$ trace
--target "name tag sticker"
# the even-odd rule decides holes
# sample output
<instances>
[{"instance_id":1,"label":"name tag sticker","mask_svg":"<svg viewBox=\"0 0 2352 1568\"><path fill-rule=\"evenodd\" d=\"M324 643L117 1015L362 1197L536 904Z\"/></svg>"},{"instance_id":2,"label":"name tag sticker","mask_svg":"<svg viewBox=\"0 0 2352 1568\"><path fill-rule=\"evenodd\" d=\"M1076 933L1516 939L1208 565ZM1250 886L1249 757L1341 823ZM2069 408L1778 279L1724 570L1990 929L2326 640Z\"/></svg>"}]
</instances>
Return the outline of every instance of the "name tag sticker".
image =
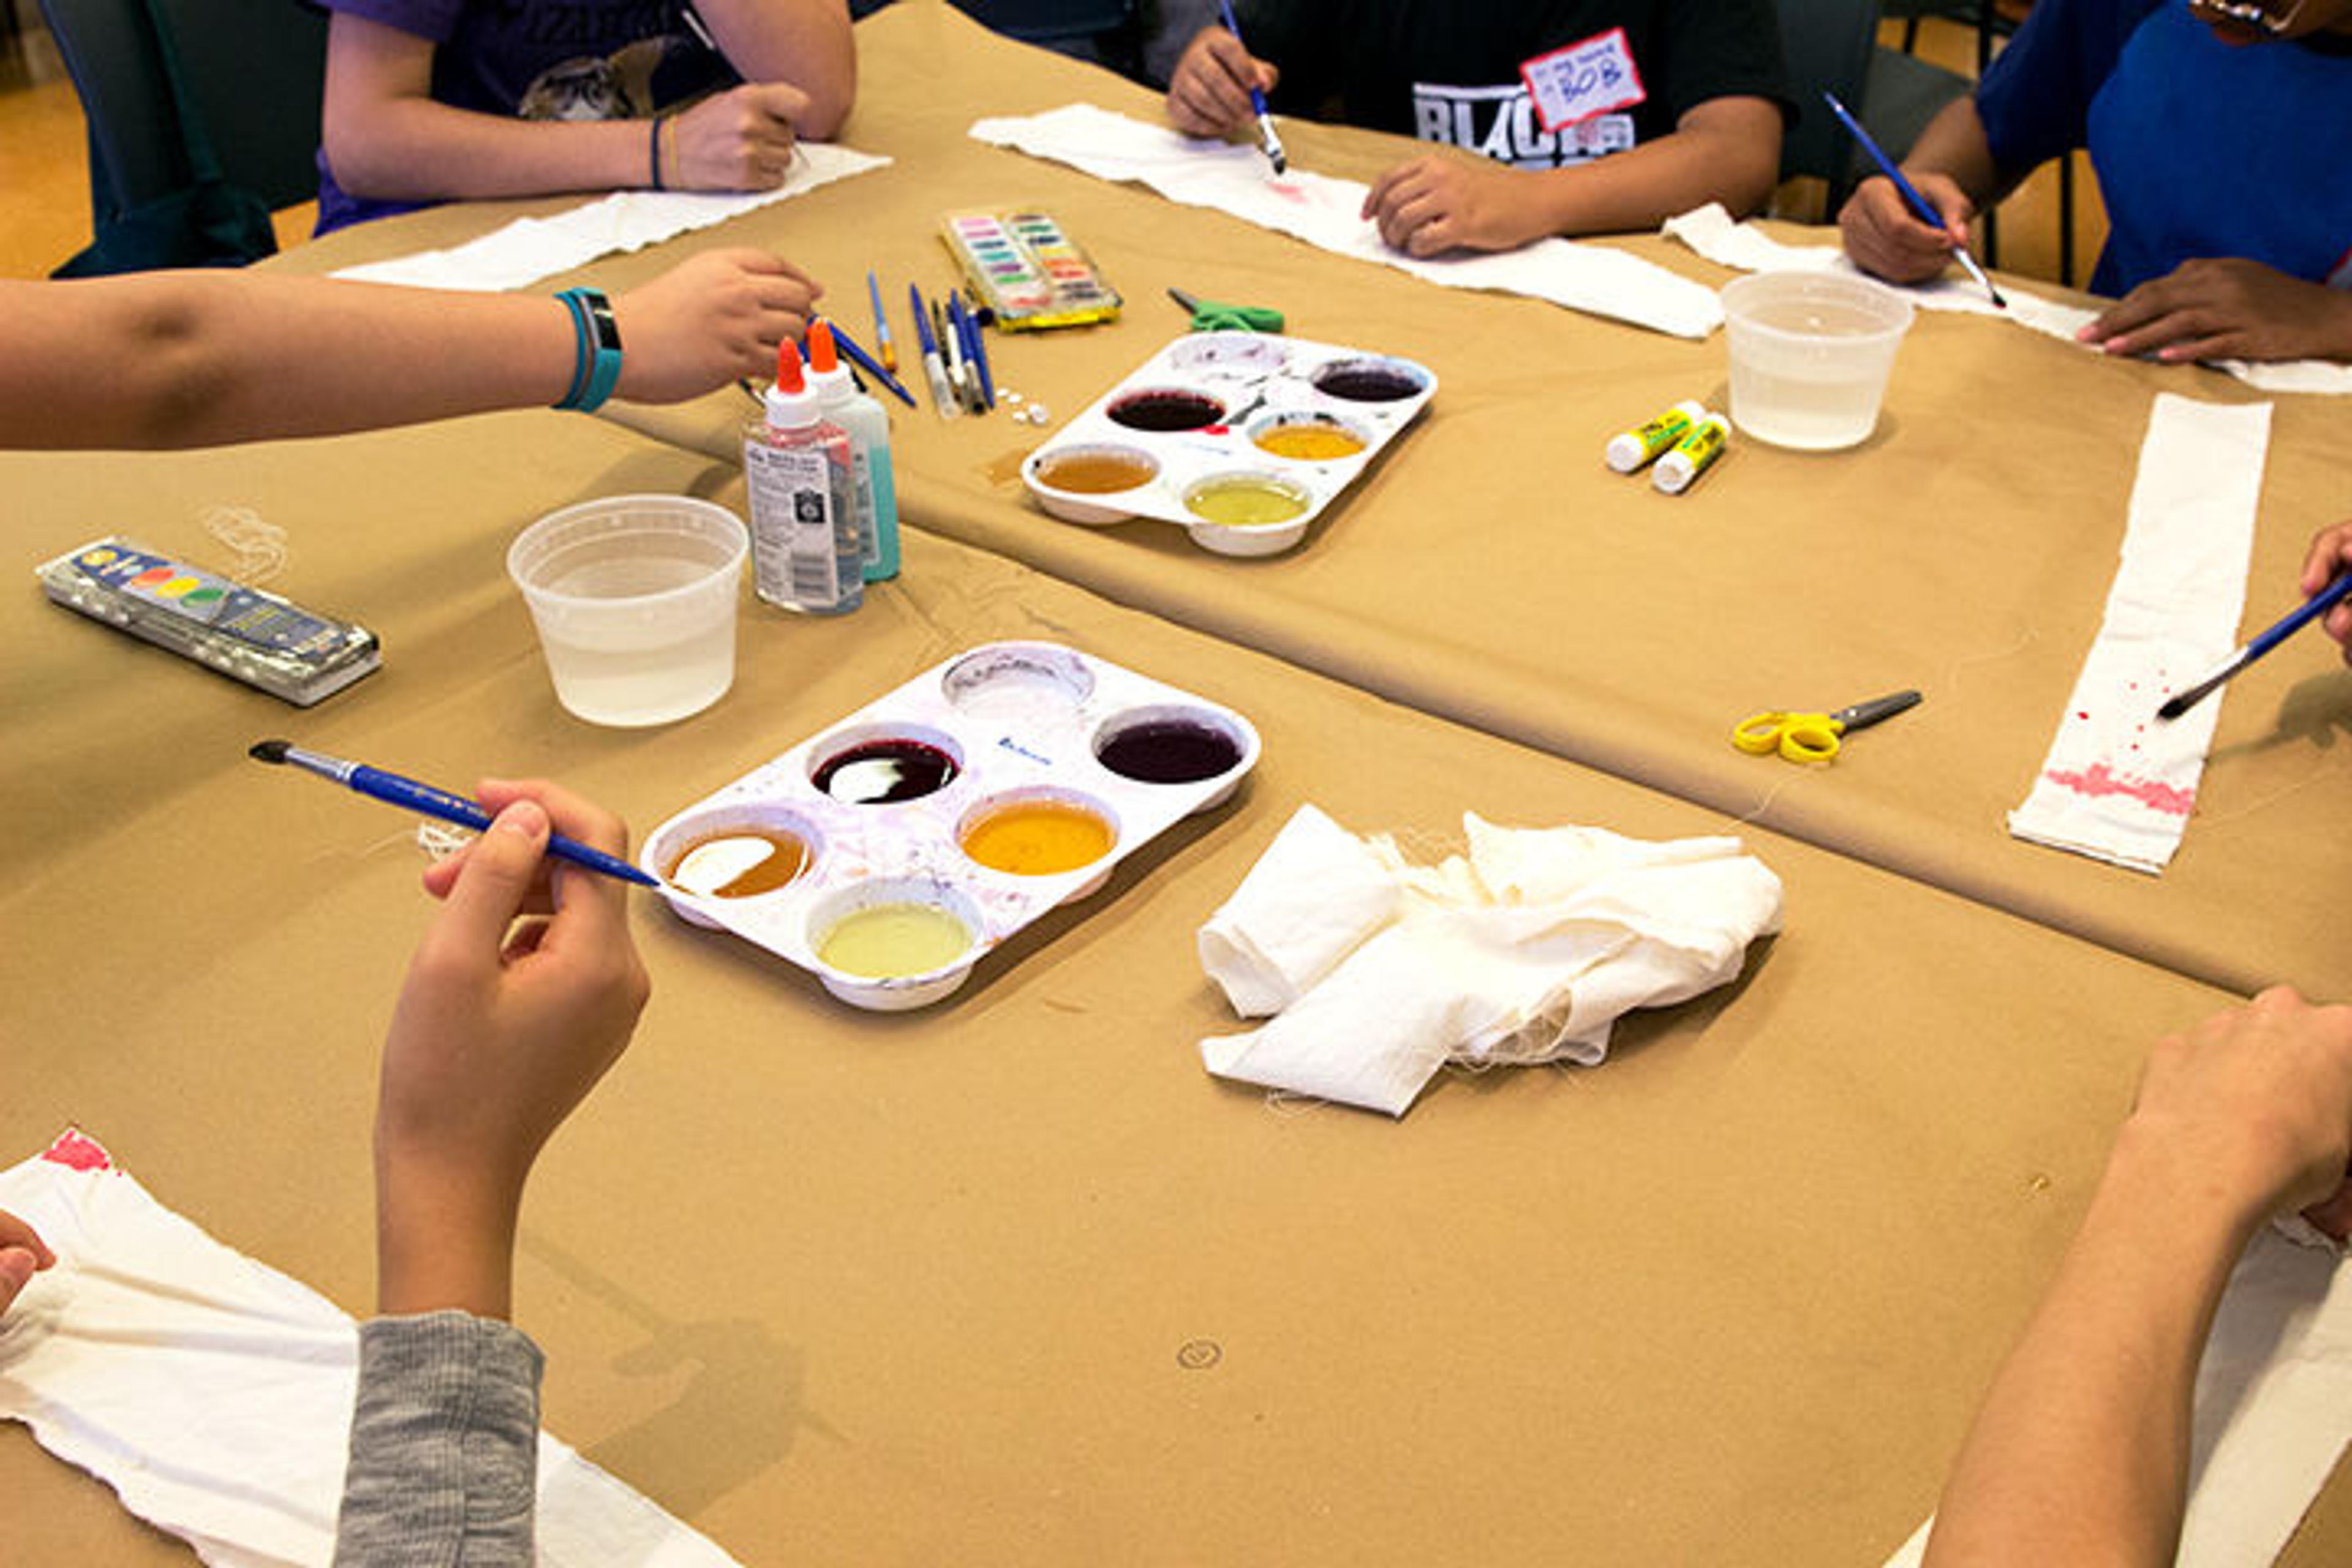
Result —
<instances>
[{"instance_id":1,"label":"name tag sticker","mask_svg":"<svg viewBox=\"0 0 2352 1568\"><path fill-rule=\"evenodd\" d=\"M1551 133L1598 114L1635 106L1647 99L1622 28L1617 27L1525 61L1519 68L1544 131Z\"/></svg>"}]
</instances>

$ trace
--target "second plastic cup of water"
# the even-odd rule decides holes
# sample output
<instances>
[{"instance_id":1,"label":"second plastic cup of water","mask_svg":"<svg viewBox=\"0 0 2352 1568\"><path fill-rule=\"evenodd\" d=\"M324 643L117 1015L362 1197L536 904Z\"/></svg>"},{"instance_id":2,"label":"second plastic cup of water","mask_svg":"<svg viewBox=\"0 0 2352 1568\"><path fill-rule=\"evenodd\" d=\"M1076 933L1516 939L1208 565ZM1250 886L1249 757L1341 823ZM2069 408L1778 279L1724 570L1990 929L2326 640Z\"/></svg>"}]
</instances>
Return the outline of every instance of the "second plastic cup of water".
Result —
<instances>
[{"instance_id":1,"label":"second plastic cup of water","mask_svg":"<svg viewBox=\"0 0 2352 1568\"><path fill-rule=\"evenodd\" d=\"M728 509L693 497L631 494L582 503L551 513L525 529L508 552L508 568L530 605L559 700L569 711L590 722L618 727L652 726L689 716L716 701L732 684L738 600L750 537L744 524Z\"/></svg>"},{"instance_id":2,"label":"second plastic cup of water","mask_svg":"<svg viewBox=\"0 0 2352 1568\"><path fill-rule=\"evenodd\" d=\"M1785 447L1823 450L1853 447L1868 438L1874 428L1897 349L1915 312L1911 300L1882 285L1839 272L1757 273L1733 280L1722 289L1730 364L1729 416L1744 434Z\"/></svg>"}]
</instances>

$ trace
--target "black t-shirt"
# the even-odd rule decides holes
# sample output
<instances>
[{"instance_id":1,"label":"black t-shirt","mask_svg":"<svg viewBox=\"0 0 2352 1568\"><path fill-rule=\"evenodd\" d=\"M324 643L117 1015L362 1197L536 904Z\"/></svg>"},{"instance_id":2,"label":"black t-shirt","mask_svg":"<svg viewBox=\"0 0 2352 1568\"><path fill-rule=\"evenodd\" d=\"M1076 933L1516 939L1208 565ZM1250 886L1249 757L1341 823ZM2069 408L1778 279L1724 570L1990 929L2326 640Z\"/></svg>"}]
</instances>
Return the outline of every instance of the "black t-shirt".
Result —
<instances>
[{"instance_id":1,"label":"black t-shirt","mask_svg":"<svg viewBox=\"0 0 2352 1568\"><path fill-rule=\"evenodd\" d=\"M1465 147L1527 169L1568 165L1672 133L1681 114L1710 98L1753 94L1789 106L1777 19L1768 0L1236 0L1242 35L1251 51L1281 69L1272 105L1286 113L1324 117ZM1521 61L1622 27L1647 98L1625 111L1602 113L1553 133L1545 132L1519 72Z\"/></svg>"}]
</instances>

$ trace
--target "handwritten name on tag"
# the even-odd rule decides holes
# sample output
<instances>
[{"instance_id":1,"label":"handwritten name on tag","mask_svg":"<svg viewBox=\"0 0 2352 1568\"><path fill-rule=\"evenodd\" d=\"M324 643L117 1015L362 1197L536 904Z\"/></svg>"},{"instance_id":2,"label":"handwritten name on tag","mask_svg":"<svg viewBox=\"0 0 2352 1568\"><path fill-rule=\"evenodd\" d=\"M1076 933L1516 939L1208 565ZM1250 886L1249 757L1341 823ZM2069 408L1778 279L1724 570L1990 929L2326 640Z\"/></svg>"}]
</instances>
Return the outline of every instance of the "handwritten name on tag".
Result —
<instances>
[{"instance_id":1,"label":"handwritten name on tag","mask_svg":"<svg viewBox=\"0 0 2352 1568\"><path fill-rule=\"evenodd\" d=\"M1619 26L1523 62L1519 68L1543 128L1548 133L1609 110L1629 108L1647 99L1622 28Z\"/></svg>"}]
</instances>

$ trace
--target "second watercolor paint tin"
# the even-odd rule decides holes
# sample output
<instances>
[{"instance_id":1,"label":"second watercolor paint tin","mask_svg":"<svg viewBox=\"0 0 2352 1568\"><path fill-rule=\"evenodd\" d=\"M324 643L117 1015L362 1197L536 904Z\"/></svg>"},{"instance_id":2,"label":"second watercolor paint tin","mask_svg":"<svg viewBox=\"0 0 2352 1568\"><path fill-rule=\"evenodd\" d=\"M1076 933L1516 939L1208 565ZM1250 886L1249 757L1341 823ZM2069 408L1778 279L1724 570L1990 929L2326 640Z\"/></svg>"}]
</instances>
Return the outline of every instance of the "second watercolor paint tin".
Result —
<instances>
[{"instance_id":1,"label":"second watercolor paint tin","mask_svg":"<svg viewBox=\"0 0 2352 1568\"><path fill-rule=\"evenodd\" d=\"M1028 489L1050 514L1073 522L1105 525L1143 516L1177 523L1204 550L1242 556L1272 554L1297 545L1314 521L1427 405L1438 385L1433 372L1409 359L1279 335L1222 331L1190 334L1171 342L1074 419L1023 463Z\"/></svg>"},{"instance_id":2,"label":"second watercolor paint tin","mask_svg":"<svg viewBox=\"0 0 2352 1568\"><path fill-rule=\"evenodd\" d=\"M1044 641L986 644L942 663L669 817L647 837L639 858L676 912L693 923L729 931L814 973L828 991L851 1005L881 1011L918 1008L952 994L988 951L1056 906L1096 891L1122 858L1190 815L1222 804L1256 763L1261 742L1241 713L1077 650Z\"/></svg>"}]
</instances>

